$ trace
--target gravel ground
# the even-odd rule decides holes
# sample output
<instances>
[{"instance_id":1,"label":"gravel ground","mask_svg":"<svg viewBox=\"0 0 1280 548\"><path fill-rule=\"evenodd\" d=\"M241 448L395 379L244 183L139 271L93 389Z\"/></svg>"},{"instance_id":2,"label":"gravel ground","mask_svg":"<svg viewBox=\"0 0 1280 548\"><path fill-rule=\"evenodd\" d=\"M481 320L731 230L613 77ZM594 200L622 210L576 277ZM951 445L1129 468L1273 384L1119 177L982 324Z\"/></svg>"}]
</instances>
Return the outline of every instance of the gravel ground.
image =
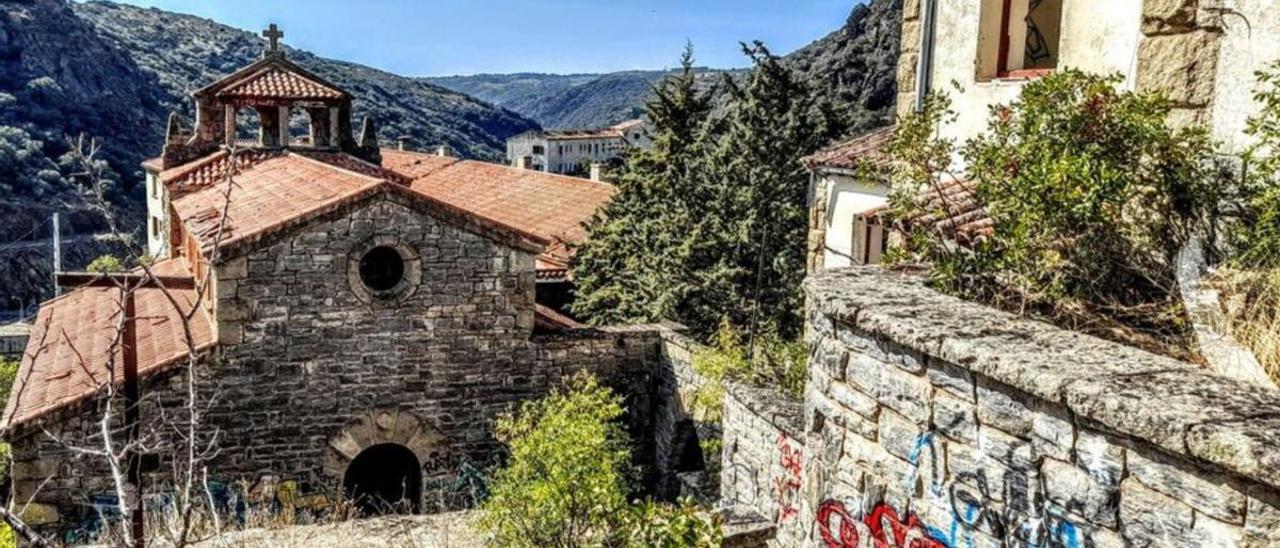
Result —
<instances>
[{"instance_id":1,"label":"gravel ground","mask_svg":"<svg viewBox=\"0 0 1280 548\"><path fill-rule=\"evenodd\" d=\"M200 547L211 548L222 546L275 548L280 547L355 548L372 547L423 547L478 548L484 545L466 524L467 512L415 516L399 516L354 520L335 524L296 526L277 529L254 529L228 534L224 539L207 541Z\"/></svg>"}]
</instances>

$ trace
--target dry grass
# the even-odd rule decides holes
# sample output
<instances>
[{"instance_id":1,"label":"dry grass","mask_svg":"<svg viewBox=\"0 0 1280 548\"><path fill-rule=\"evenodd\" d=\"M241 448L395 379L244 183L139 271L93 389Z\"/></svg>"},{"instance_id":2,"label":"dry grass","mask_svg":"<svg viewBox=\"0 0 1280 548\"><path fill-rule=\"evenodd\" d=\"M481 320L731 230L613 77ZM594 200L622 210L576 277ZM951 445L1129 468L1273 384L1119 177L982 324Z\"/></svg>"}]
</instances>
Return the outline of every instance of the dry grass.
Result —
<instances>
[{"instance_id":1,"label":"dry grass","mask_svg":"<svg viewBox=\"0 0 1280 548\"><path fill-rule=\"evenodd\" d=\"M484 545L468 525L465 511L444 514L356 519L328 524L252 529L225 534L221 537L204 542L199 546L212 548L221 547L396 547L417 548L421 547L464 548L480 547Z\"/></svg>"},{"instance_id":2,"label":"dry grass","mask_svg":"<svg viewBox=\"0 0 1280 548\"><path fill-rule=\"evenodd\" d=\"M1229 269L1220 269L1209 281L1223 293L1222 302L1230 322L1230 329L1235 338L1251 350L1272 380L1280 384L1280 269L1265 271L1256 271Z\"/></svg>"}]
</instances>

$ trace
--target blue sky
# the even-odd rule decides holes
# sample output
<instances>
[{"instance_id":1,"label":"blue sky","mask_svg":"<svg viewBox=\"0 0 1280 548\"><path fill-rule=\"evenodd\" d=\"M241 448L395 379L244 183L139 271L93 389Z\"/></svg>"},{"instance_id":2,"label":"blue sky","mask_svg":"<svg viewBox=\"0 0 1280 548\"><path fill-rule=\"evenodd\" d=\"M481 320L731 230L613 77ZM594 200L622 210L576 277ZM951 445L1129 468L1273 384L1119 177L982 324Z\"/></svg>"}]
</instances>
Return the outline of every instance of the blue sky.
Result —
<instances>
[{"instance_id":1,"label":"blue sky","mask_svg":"<svg viewBox=\"0 0 1280 548\"><path fill-rule=\"evenodd\" d=\"M422 76L498 72L601 72L631 69L654 69L674 66L686 39L693 40L699 65L723 68L745 65L737 43L759 38L777 53L787 53L841 26L855 2L846 0L345 0L123 0L128 3L207 17L238 28L259 30L274 21L286 32L284 43L325 56L352 61L406 75Z\"/></svg>"}]
</instances>

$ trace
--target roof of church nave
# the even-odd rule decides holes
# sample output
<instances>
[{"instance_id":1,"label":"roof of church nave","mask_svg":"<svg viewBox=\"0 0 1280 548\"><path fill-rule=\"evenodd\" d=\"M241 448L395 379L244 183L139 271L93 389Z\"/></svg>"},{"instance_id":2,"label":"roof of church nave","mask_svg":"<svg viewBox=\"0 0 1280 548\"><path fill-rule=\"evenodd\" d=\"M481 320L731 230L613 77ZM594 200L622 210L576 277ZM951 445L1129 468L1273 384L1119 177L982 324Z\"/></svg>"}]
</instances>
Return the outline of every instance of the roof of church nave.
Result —
<instances>
[{"instance_id":1,"label":"roof of church nave","mask_svg":"<svg viewBox=\"0 0 1280 548\"><path fill-rule=\"evenodd\" d=\"M116 382L122 382L122 357L117 344L115 354L110 353L121 311L120 289L115 287L81 287L43 303L33 324L27 349L22 358L0 427L8 429L27 423L48 413L74 405L97 393L112 373ZM153 374L184 360L188 354L179 312L159 288L141 288L134 291L138 370L141 377ZM198 351L211 348L215 342L209 317L202 307L191 317L191 335ZM158 262L151 267L153 274L160 276L191 276L184 258L175 258ZM193 289L168 289L185 314L190 312L197 295ZM106 367L107 362L116 364L110 372Z\"/></svg>"},{"instance_id":2,"label":"roof of church nave","mask_svg":"<svg viewBox=\"0 0 1280 548\"><path fill-rule=\"evenodd\" d=\"M440 212L516 239L512 243L539 253L544 262L562 265L569 260L571 245L581 242L586 236L584 225L609 200L616 189L607 183L431 154L383 149L381 167L342 153L299 150L246 149L236 153L235 181L221 240L224 253L243 243L261 240L286 227L297 226L336 207L384 189L420 199ZM188 164L160 172L158 177L169 190L174 212L207 253L211 251L223 201L221 181L225 175L231 155L224 150Z\"/></svg>"}]
</instances>

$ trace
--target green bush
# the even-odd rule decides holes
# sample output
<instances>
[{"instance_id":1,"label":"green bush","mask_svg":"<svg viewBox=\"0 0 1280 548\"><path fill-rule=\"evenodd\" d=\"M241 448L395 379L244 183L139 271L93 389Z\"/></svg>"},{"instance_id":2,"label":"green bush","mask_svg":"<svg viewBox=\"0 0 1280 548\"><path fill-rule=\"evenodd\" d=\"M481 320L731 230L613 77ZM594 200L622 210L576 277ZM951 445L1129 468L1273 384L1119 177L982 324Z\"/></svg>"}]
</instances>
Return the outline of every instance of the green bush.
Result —
<instances>
[{"instance_id":1,"label":"green bush","mask_svg":"<svg viewBox=\"0 0 1280 548\"><path fill-rule=\"evenodd\" d=\"M510 457L508 465L497 472L491 487L491 495L481 507L479 525L495 544L506 546L595 546L604 544L612 535L619 517L626 509L630 469L626 435L616 423L622 412L621 399L591 377L579 376L572 380L567 390L557 390L543 399L524 403L516 415L500 418L496 428L500 440L509 445Z\"/></svg>"},{"instance_id":2,"label":"green bush","mask_svg":"<svg viewBox=\"0 0 1280 548\"><path fill-rule=\"evenodd\" d=\"M743 335L724 320L715 335L711 345L694 352L693 369L708 380L694 391L691 403L700 420L720 421L726 380L731 380L775 388L787 395L798 399L802 397L807 371L807 348L803 342L785 340L773 329L766 326L754 341L743 341Z\"/></svg>"},{"instance_id":3,"label":"green bush","mask_svg":"<svg viewBox=\"0 0 1280 548\"><path fill-rule=\"evenodd\" d=\"M1243 268L1280 269L1280 60L1257 74L1259 85L1253 98L1262 106L1260 112L1249 119L1246 132L1257 140L1245 155L1246 164L1249 168L1246 172L1246 182L1248 186L1243 218L1232 233L1237 253L1234 261Z\"/></svg>"},{"instance_id":4,"label":"green bush","mask_svg":"<svg viewBox=\"0 0 1280 548\"><path fill-rule=\"evenodd\" d=\"M1203 127L1173 128L1167 123L1172 104L1160 94L1119 91L1120 78L1064 70L1028 84L1013 103L992 108L986 130L959 147L936 136L935 126L952 116L947 101L934 98L924 113L903 121L891 152L910 167L895 170L895 187L911 196L946 172L952 152L957 153L969 170L960 176L976 183L976 193L994 222L992 235L964 249L954 245L953 236L930 226L917 226L907 240L907 251L898 257L931 264L934 280L945 290L1021 310L1041 308L1062 319L1094 321L1101 317L1120 320L1140 329L1168 329L1170 315L1179 317L1173 259L1190 234L1209 225L1221 193L1231 186L1214 156L1215 146ZM894 200L901 210L921 207L900 196ZM919 216L940 213L936 211L915 211Z\"/></svg>"},{"instance_id":5,"label":"green bush","mask_svg":"<svg viewBox=\"0 0 1280 548\"><path fill-rule=\"evenodd\" d=\"M106 254L98 257L87 265L86 270L90 272L105 273L121 272L125 270L124 266L121 260L114 255Z\"/></svg>"},{"instance_id":6,"label":"green bush","mask_svg":"<svg viewBox=\"0 0 1280 548\"><path fill-rule=\"evenodd\" d=\"M705 512L689 500L682 500L675 506L646 501L632 506L625 515L626 519L618 545L634 548L679 548L692 547L704 548L720 547L722 539L721 521L718 516L707 518Z\"/></svg>"}]
</instances>

